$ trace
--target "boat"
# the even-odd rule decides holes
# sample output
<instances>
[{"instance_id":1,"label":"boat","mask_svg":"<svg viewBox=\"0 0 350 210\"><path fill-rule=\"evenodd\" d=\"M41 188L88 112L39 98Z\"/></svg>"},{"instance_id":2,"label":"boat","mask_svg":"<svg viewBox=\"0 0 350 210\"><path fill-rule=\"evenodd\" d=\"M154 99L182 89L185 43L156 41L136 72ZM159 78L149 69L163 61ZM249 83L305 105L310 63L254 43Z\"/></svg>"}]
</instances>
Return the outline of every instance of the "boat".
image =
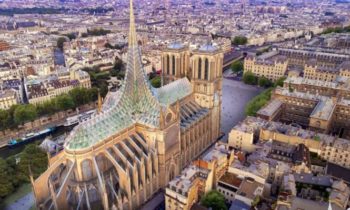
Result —
<instances>
[{"instance_id":1,"label":"boat","mask_svg":"<svg viewBox=\"0 0 350 210\"><path fill-rule=\"evenodd\" d=\"M43 137L45 137L52 134L56 129L56 127L50 127L35 133L31 132L32 133L28 133L21 138L13 139L10 140L7 145L10 148L14 148L20 145L26 144Z\"/></svg>"},{"instance_id":2,"label":"boat","mask_svg":"<svg viewBox=\"0 0 350 210\"><path fill-rule=\"evenodd\" d=\"M77 116L69 117L67 118L65 123L64 124L65 127L67 127L78 124L91 118L92 115L96 113L96 110L90 110L92 111L85 112L81 114L75 115Z\"/></svg>"}]
</instances>

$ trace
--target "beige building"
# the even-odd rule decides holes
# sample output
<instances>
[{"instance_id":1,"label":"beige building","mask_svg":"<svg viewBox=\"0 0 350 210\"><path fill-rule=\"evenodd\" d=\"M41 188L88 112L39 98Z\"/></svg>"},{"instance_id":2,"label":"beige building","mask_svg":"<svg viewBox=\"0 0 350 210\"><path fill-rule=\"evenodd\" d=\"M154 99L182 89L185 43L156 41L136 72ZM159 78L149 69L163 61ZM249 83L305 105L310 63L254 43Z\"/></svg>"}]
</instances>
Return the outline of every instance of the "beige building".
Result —
<instances>
[{"instance_id":1,"label":"beige building","mask_svg":"<svg viewBox=\"0 0 350 210\"><path fill-rule=\"evenodd\" d=\"M257 76L260 77L264 76L270 80L275 81L279 78L287 75L296 76L303 74L304 78L329 82L333 82L340 76L349 78L350 72L350 56L334 53L322 52L318 52L311 50L299 49L279 48L271 51L260 56L246 56L244 63L244 72L251 72Z\"/></svg>"},{"instance_id":2,"label":"beige building","mask_svg":"<svg viewBox=\"0 0 350 210\"><path fill-rule=\"evenodd\" d=\"M177 177L170 181L166 188L165 195L166 209L169 210L190 210L194 203L199 202L203 195L214 189L216 184L223 175L227 172L228 168L234 159L234 151L229 149L226 144L217 143L213 149L201 158L195 161L189 166L182 171L180 176Z\"/></svg>"},{"instance_id":3,"label":"beige building","mask_svg":"<svg viewBox=\"0 0 350 210\"><path fill-rule=\"evenodd\" d=\"M271 81L275 81L280 78L286 75L288 65L288 61L286 57L284 56L275 56L274 59L257 58L252 56L247 56L244 61L244 72L251 72L258 77L262 77L263 76L271 80ZM276 52L270 52L274 54Z\"/></svg>"},{"instance_id":4,"label":"beige building","mask_svg":"<svg viewBox=\"0 0 350 210\"><path fill-rule=\"evenodd\" d=\"M0 109L4 110L8 110L10 107L19 103L19 100L17 92L15 90L7 89L8 90L4 90L0 91Z\"/></svg>"},{"instance_id":5,"label":"beige building","mask_svg":"<svg viewBox=\"0 0 350 210\"><path fill-rule=\"evenodd\" d=\"M208 192L212 189L213 181L213 171L193 165L183 170L180 176L170 181L165 191L165 195L166 209L169 210L190 210L193 205L194 204L199 201L199 196L204 194Z\"/></svg>"},{"instance_id":6,"label":"beige building","mask_svg":"<svg viewBox=\"0 0 350 210\"><path fill-rule=\"evenodd\" d=\"M294 145L304 144L311 152L315 152L323 159L346 168L350 168L350 165L348 160L350 153L350 144L349 140L329 135L316 132L277 122L268 121L261 118L249 117L242 122L235 126L230 133L228 144L236 148L241 148L242 150L251 152L259 148L259 141L267 141L271 140ZM255 138L255 142L251 140Z\"/></svg>"},{"instance_id":7,"label":"beige building","mask_svg":"<svg viewBox=\"0 0 350 210\"><path fill-rule=\"evenodd\" d=\"M50 100L60 95L67 93L74 88L78 87L87 88L91 88L91 82L89 74L87 72L80 70L76 71L71 71L65 75L59 75L59 78L57 80L45 81L38 83L34 82L31 84L27 84L26 92L27 92L29 103L34 104L40 104Z\"/></svg>"},{"instance_id":8,"label":"beige building","mask_svg":"<svg viewBox=\"0 0 350 210\"><path fill-rule=\"evenodd\" d=\"M344 181L340 180L332 180L332 178L328 176L315 176L312 174L297 173L295 174L289 174L284 177L283 182L281 188L282 189L278 197L277 203L276 210L288 210L309 209L332 210L341 210L346 209L349 199L350 193L350 189ZM328 194L322 194L327 187ZM312 188L305 188L305 186L314 187Z\"/></svg>"},{"instance_id":9,"label":"beige building","mask_svg":"<svg viewBox=\"0 0 350 210\"><path fill-rule=\"evenodd\" d=\"M137 43L132 1L130 1L130 26L127 69L124 83L118 92L110 92L103 105L103 110L89 120L78 125L65 140L64 150L49 159L49 168L38 178L32 181L37 209L137 209L171 181L202 152L218 139L220 132L221 86L222 54L219 50L212 52L201 52L215 62L210 68L208 81L202 81L202 85L208 83L210 87L206 92L199 92L194 86L195 79L182 78L157 89L151 89L141 62L141 54Z\"/></svg>"}]
</instances>

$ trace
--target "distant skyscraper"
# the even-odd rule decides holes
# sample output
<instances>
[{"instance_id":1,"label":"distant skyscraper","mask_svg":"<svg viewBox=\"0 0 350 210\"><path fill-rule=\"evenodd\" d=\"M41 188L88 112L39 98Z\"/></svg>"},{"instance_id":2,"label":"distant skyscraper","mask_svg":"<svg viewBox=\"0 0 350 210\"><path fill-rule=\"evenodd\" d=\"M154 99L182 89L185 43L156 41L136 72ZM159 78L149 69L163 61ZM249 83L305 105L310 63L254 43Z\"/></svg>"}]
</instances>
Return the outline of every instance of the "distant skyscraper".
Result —
<instances>
[{"instance_id":1,"label":"distant skyscraper","mask_svg":"<svg viewBox=\"0 0 350 210\"><path fill-rule=\"evenodd\" d=\"M109 93L100 111L88 121L79 124L66 139L64 150L49 160L49 168L36 181L32 179L33 189L38 209L137 209L176 176L187 165L218 138L220 131L220 119L222 67L223 54L220 49L210 46L206 46L194 52L193 63L198 66L201 59L201 68L194 67L196 73L192 72L193 84L186 78L178 78L173 82L158 89L152 88L142 66L140 49L137 42L132 0L130 0L130 23L129 42L125 82L117 93ZM180 72L185 71L178 68Z\"/></svg>"}]
</instances>

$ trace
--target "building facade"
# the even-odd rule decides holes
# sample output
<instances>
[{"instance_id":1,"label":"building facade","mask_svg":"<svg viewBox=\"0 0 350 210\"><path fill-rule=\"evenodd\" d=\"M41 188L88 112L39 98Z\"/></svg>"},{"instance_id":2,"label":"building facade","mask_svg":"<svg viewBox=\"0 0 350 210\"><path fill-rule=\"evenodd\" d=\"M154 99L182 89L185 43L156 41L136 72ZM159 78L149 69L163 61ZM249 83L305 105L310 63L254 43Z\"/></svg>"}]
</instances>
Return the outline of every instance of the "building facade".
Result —
<instances>
[{"instance_id":1,"label":"building facade","mask_svg":"<svg viewBox=\"0 0 350 210\"><path fill-rule=\"evenodd\" d=\"M63 151L49 159L49 168L36 180L32 179L33 189L38 209L109 209L137 209L155 194L158 190L163 188L180 173L183 168L220 137L221 77L222 61L210 69L208 80L201 83L208 83L208 92L202 93L197 92L192 83L186 78L178 79L158 89L151 88L141 62L141 54L137 43L132 1L130 1L130 24L129 43L125 81L120 90L114 93L110 92L104 102L102 110L90 120L82 123L75 127L66 140ZM199 98L199 94L204 98Z\"/></svg>"},{"instance_id":2,"label":"building facade","mask_svg":"<svg viewBox=\"0 0 350 210\"><path fill-rule=\"evenodd\" d=\"M303 49L279 48L271 51L260 56L247 56L244 61L244 72L251 72L258 77L262 77L263 76L275 82L279 78L289 75L303 75L304 78L329 82L333 82L340 76L349 78L350 73L350 56L337 53L331 53L327 52Z\"/></svg>"}]
</instances>

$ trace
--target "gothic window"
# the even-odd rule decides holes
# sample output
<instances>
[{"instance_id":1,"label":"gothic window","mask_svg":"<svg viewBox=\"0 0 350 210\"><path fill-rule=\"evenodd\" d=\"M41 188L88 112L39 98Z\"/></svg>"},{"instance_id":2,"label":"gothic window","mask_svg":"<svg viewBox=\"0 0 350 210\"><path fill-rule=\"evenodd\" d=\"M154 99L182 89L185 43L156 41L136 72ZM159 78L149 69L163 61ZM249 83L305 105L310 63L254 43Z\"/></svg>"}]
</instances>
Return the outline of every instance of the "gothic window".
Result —
<instances>
[{"instance_id":1,"label":"gothic window","mask_svg":"<svg viewBox=\"0 0 350 210\"><path fill-rule=\"evenodd\" d=\"M209 63L207 57L205 60L205 73L204 71L205 75L203 76L205 76L205 80L208 80L209 78Z\"/></svg>"},{"instance_id":2,"label":"gothic window","mask_svg":"<svg viewBox=\"0 0 350 210\"><path fill-rule=\"evenodd\" d=\"M202 75L201 77L202 65L202 60L203 59L199 58L198 65L198 79L201 79Z\"/></svg>"},{"instance_id":3,"label":"gothic window","mask_svg":"<svg viewBox=\"0 0 350 210\"><path fill-rule=\"evenodd\" d=\"M171 74L170 73L169 71L170 67L170 59L168 54L167 57L167 66L166 67L167 71L167 75Z\"/></svg>"},{"instance_id":4,"label":"gothic window","mask_svg":"<svg viewBox=\"0 0 350 210\"><path fill-rule=\"evenodd\" d=\"M175 75L175 57L173 54L172 59L172 75Z\"/></svg>"}]
</instances>

